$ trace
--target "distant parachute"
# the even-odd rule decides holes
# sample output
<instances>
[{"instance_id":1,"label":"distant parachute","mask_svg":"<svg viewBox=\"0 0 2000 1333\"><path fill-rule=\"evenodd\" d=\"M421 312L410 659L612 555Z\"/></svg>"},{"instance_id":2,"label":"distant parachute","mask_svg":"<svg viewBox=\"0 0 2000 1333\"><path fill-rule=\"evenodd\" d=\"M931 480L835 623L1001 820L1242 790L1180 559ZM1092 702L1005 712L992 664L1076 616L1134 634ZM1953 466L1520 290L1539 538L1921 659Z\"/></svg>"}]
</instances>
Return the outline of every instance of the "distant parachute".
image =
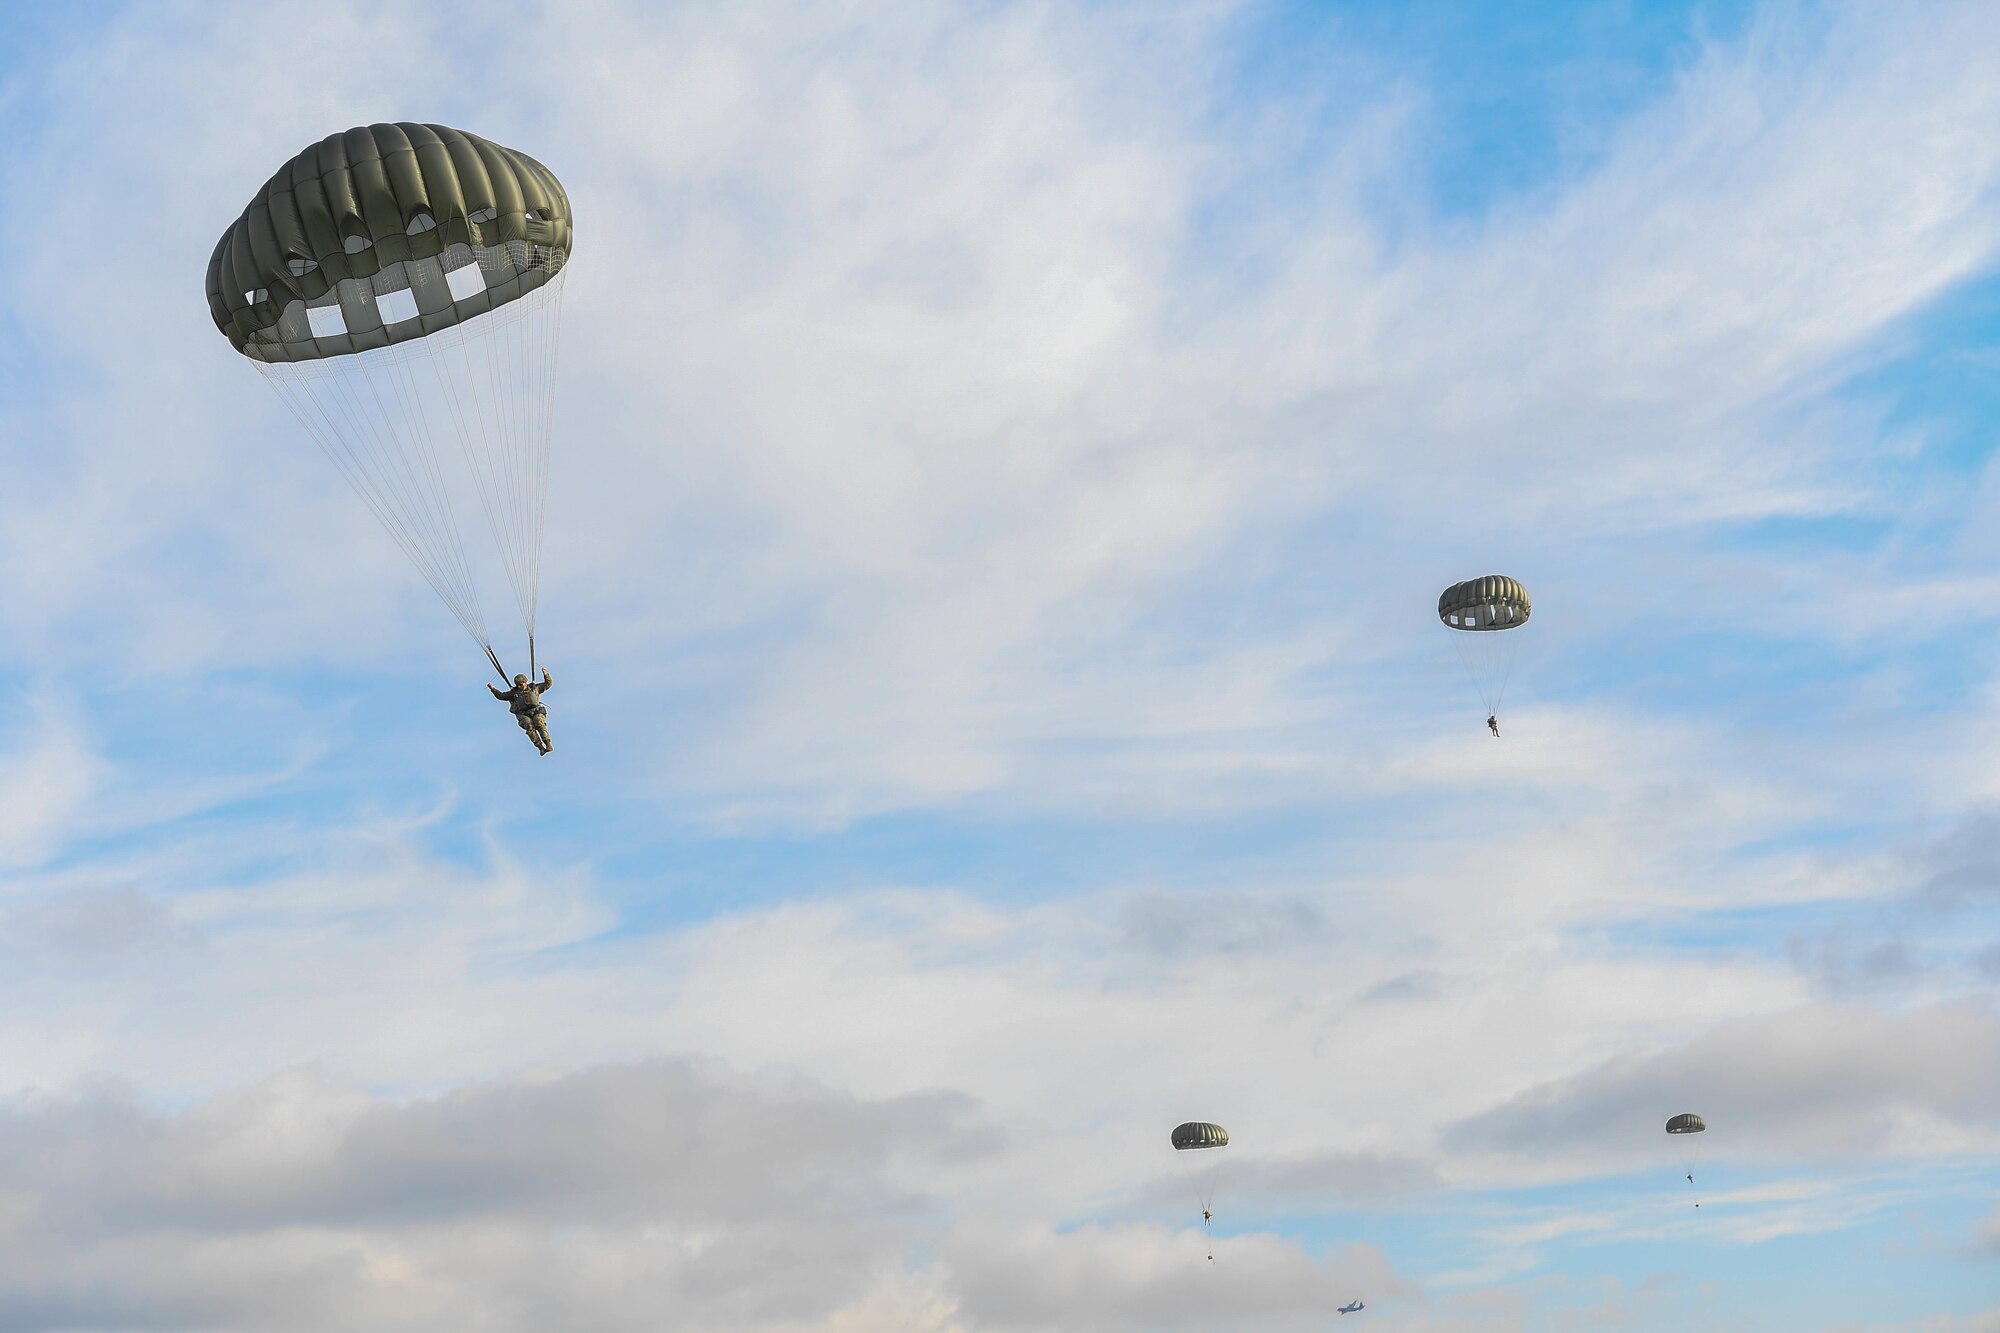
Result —
<instances>
[{"instance_id":1,"label":"distant parachute","mask_svg":"<svg viewBox=\"0 0 2000 1333\"><path fill-rule=\"evenodd\" d=\"M1452 640L1490 716L1496 717L1505 693L1519 646L1518 636L1509 632L1520 628L1531 616L1532 605L1528 592L1518 581L1504 575L1490 575L1453 584L1439 595L1438 614L1441 623L1452 632Z\"/></svg>"},{"instance_id":2,"label":"distant parachute","mask_svg":"<svg viewBox=\"0 0 2000 1333\"><path fill-rule=\"evenodd\" d=\"M477 495L525 628L531 664L538 602L561 293L574 238L568 196L555 176L532 158L472 134L438 125L399 123L356 127L309 146L279 168L220 239L209 262L206 294L215 326L258 368L497 668L471 557L461 537L455 493L469 486Z\"/></svg>"},{"instance_id":3,"label":"distant parachute","mask_svg":"<svg viewBox=\"0 0 2000 1333\"><path fill-rule=\"evenodd\" d=\"M1184 1122L1173 1129L1170 1141L1188 1172L1188 1178L1200 1204L1205 1234L1209 1233L1213 1199L1221 1162L1221 1154L1210 1151L1205 1158L1188 1155L1228 1147L1229 1133L1219 1125L1207 1122ZM1213 1261L1212 1237L1207 1258Z\"/></svg>"},{"instance_id":4,"label":"distant parachute","mask_svg":"<svg viewBox=\"0 0 2000 1333\"><path fill-rule=\"evenodd\" d=\"M1693 1168L1697 1154L1696 1141L1687 1136L1703 1134L1707 1127L1702 1116L1689 1112L1675 1115L1666 1122L1665 1132L1674 1138L1679 1163L1691 1189L1695 1187ZM1700 1208L1698 1200L1694 1206Z\"/></svg>"},{"instance_id":5,"label":"distant parachute","mask_svg":"<svg viewBox=\"0 0 2000 1333\"><path fill-rule=\"evenodd\" d=\"M1172 1145L1178 1151L1225 1147L1229 1142L1228 1133L1222 1126L1205 1122L1186 1122L1176 1127L1172 1132Z\"/></svg>"}]
</instances>

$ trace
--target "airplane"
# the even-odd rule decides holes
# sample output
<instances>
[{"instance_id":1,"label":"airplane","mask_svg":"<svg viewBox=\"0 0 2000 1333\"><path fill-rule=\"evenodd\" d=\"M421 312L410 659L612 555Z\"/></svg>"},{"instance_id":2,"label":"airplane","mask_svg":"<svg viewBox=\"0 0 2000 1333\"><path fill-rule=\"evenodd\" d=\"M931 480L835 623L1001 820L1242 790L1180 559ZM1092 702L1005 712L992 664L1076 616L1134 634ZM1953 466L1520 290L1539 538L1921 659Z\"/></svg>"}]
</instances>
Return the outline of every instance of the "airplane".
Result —
<instances>
[{"instance_id":1,"label":"airplane","mask_svg":"<svg viewBox=\"0 0 2000 1333\"><path fill-rule=\"evenodd\" d=\"M1365 1309L1365 1305L1361 1300L1357 1299L1346 1305L1337 1309L1337 1313L1342 1314L1357 1312Z\"/></svg>"}]
</instances>

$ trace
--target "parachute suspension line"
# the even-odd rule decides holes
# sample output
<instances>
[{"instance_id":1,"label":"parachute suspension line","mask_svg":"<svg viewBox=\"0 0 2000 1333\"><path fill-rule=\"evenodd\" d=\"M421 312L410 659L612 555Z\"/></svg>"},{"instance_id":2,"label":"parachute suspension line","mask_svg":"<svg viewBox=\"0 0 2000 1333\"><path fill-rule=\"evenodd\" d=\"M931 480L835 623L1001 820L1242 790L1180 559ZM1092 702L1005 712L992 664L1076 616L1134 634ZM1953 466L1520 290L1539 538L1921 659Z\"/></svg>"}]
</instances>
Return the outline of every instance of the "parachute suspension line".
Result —
<instances>
[{"instance_id":1,"label":"parachute suspension line","mask_svg":"<svg viewBox=\"0 0 2000 1333\"><path fill-rule=\"evenodd\" d=\"M533 533L529 547L532 563L530 586L532 593L529 618L531 647L533 623L538 602L549 477L552 465L555 394L559 361L562 306L559 292L552 300L540 347L541 375L537 380L539 417L533 439L539 442L539 455L533 480ZM559 288L567 274L566 266L553 281Z\"/></svg>"},{"instance_id":2,"label":"parachute suspension line","mask_svg":"<svg viewBox=\"0 0 2000 1333\"><path fill-rule=\"evenodd\" d=\"M521 352L529 331L526 320L514 320L495 332L494 338L485 346L488 383L510 382L520 387L520 412L504 424L497 444L508 489L505 496L510 547L508 565L510 579L524 626L532 633L533 613L528 581L528 534L525 513L531 502L530 479L526 476L524 458L530 449L526 435L537 419L534 404L537 386Z\"/></svg>"},{"instance_id":3,"label":"parachute suspension line","mask_svg":"<svg viewBox=\"0 0 2000 1333\"><path fill-rule=\"evenodd\" d=\"M1489 712L1497 714L1499 705L1504 699L1514 665L1519 653L1519 642L1518 631L1505 631L1498 634L1503 642L1496 647L1495 655L1499 661L1499 675Z\"/></svg>"},{"instance_id":4,"label":"parachute suspension line","mask_svg":"<svg viewBox=\"0 0 2000 1333\"><path fill-rule=\"evenodd\" d=\"M1491 716L1496 712L1485 685L1481 680L1475 668L1472 647L1463 640L1469 636L1454 634L1452 638L1455 652L1475 689Z\"/></svg>"},{"instance_id":5,"label":"parachute suspension line","mask_svg":"<svg viewBox=\"0 0 2000 1333\"><path fill-rule=\"evenodd\" d=\"M394 534L405 537L421 567L435 574L434 582L454 609L471 608L475 623L479 623L469 579L453 558L455 551L433 508L426 504L421 479L410 472L406 452L394 448L394 425L381 408L371 413L359 390L359 377L343 373L352 368L328 366L324 376L304 375L298 385L326 418L334 447L330 452L352 484L368 498ZM325 389L324 400L314 386Z\"/></svg>"},{"instance_id":6,"label":"parachute suspension line","mask_svg":"<svg viewBox=\"0 0 2000 1333\"><path fill-rule=\"evenodd\" d=\"M393 348L320 362L256 363L287 407L475 641L486 647L489 641L471 573L438 474L435 457L419 440L414 451L396 448L404 434L382 406L379 392L371 392L378 413L369 413L356 381L373 386L368 365L345 367L339 363L398 351ZM411 468L409 453L424 453L431 487Z\"/></svg>"},{"instance_id":7,"label":"parachute suspension line","mask_svg":"<svg viewBox=\"0 0 2000 1333\"><path fill-rule=\"evenodd\" d=\"M367 422L369 438L383 446L379 450L386 467L380 470L393 489L393 510L416 518L427 550L453 573L484 634L484 623L469 565L425 420L414 412L396 379L405 355L399 348L386 348L376 357L333 362L336 383L347 389L358 415ZM393 412L382 393L385 381L396 401ZM362 399L357 388L366 387L369 399Z\"/></svg>"},{"instance_id":8,"label":"parachute suspension line","mask_svg":"<svg viewBox=\"0 0 2000 1333\"><path fill-rule=\"evenodd\" d=\"M380 363L386 381L397 401L393 417L382 400L381 387L367 365L360 368L385 422L408 422L410 440L425 475L413 489L417 499L436 516L439 530L449 538L443 547L454 557L464 575L467 587L472 590L471 603L478 610L476 591L439 458L427 407L409 368L410 353L400 346L383 349L388 353Z\"/></svg>"},{"instance_id":9,"label":"parachute suspension line","mask_svg":"<svg viewBox=\"0 0 2000 1333\"><path fill-rule=\"evenodd\" d=\"M550 461L555 338L558 330L563 271L527 296L431 339L440 344L433 366L441 396L449 404L465 462L472 475L527 633L533 636L538 605L543 518Z\"/></svg>"},{"instance_id":10,"label":"parachute suspension line","mask_svg":"<svg viewBox=\"0 0 2000 1333\"><path fill-rule=\"evenodd\" d=\"M478 584L453 506L440 434L455 434L528 635L532 667L547 483L550 474L553 391L563 271L522 298L422 339L321 360L257 363L268 382L498 670L478 593ZM513 268L525 269L531 257L521 242L509 242Z\"/></svg>"},{"instance_id":11,"label":"parachute suspension line","mask_svg":"<svg viewBox=\"0 0 2000 1333\"><path fill-rule=\"evenodd\" d=\"M510 382L518 395L527 389L524 383L499 374L495 365L499 347L524 313L517 305L489 314L496 316L482 332L478 348L483 357L479 366L474 367L467 339L457 339L453 346L460 354L466 372L465 381L479 427L477 449L466 454L518 605L520 600L519 539L512 512L519 499L505 481L512 474L504 469L505 456L510 450L514 414L502 414L497 411ZM487 406L495 407L494 420L488 421Z\"/></svg>"},{"instance_id":12,"label":"parachute suspension line","mask_svg":"<svg viewBox=\"0 0 2000 1333\"><path fill-rule=\"evenodd\" d=\"M539 423L539 371L529 354L540 310L526 320L513 321L487 348L489 377L507 377L520 386L523 399L518 417L509 423L502 442L510 489L510 536L514 544L508 569L525 629L532 632L539 592L533 581L532 528L529 517L535 503L534 474L529 464L536 450L532 436Z\"/></svg>"},{"instance_id":13,"label":"parachute suspension line","mask_svg":"<svg viewBox=\"0 0 2000 1333\"><path fill-rule=\"evenodd\" d=\"M474 637L483 641L487 633L474 582L433 446L419 417L413 416L403 403L393 413L381 394L383 379L392 382L404 354L398 348L387 348L377 357L334 360L332 382L346 393L350 419L362 422L379 461L373 479L386 483L388 508L400 516L413 519L426 553L443 568L467 607L479 631Z\"/></svg>"},{"instance_id":14,"label":"parachute suspension line","mask_svg":"<svg viewBox=\"0 0 2000 1333\"><path fill-rule=\"evenodd\" d=\"M1204 1231L1204 1239L1208 1260L1213 1262L1212 1206L1212 1187L1207 1198L1202 1198L1202 1220Z\"/></svg>"},{"instance_id":15,"label":"parachute suspension line","mask_svg":"<svg viewBox=\"0 0 2000 1333\"><path fill-rule=\"evenodd\" d=\"M1213 1247L1211 1223L1213 1199L1221 1165L1220 1160L1198 1163L1193 1159L1201 1154L1194 1152L1177 1153L1181 1157L1186 1179L1194 1195L1201 1213L1209 1260L1213 1260Z\"/></svg>"},{"instance_id":16,"label":"parachute suspension line","mask_svg":"<svg viewBox=\"0 0 2000 1333\"><path fill-rule=\"evenodd\" d=\"M1519 630L1456 632L1452 634L1452 641L1458 657L1489 715L1495 715L1503 701L1520 646Z\"/></svg>"},{"instance_id":17,"label":"parachute suspension line","mask_svg":"<svg viewBox=\"0 0 2000 1333\"><path fill-rule=\"evenodd\" d=\"M520 468L519 505L522 581L519 590L525 626L532 638L537 612L547 489L551 463L554 389L561 309L561 289L567 269L558 273L536 292L536 306L516 329L515 350L518 360L518 373L527 393L518 433L520 447L517 456Z\"/></svg>"},{"instance_id":18,"label":"parachute suspension line","mask_svg":"<svg viewBox=\"0 0 2000 1333\"><path fill-rule=\"evenodd\" d=\"M511 684L506 672L495 652L490 645L485 645L485 652L488 659L492 664L503 685Z\"/></svg>"},{"instance_id":19,"label":"parachute suspension line","mask_svg":"<svg viewBox=\"0 0 2000 1333\"><path fill-rule=\"evenodd\" d=\"M1696 1135L1669 1135L1674 1142L1676 1161L1688 1187L1689 1195L1697 1200L1695 1206L1699 1208L1700 1188L1693 1177L1693 1168L1696 1164L1697 1147L1693 1141Z\"/></svg>"}]
</instances>

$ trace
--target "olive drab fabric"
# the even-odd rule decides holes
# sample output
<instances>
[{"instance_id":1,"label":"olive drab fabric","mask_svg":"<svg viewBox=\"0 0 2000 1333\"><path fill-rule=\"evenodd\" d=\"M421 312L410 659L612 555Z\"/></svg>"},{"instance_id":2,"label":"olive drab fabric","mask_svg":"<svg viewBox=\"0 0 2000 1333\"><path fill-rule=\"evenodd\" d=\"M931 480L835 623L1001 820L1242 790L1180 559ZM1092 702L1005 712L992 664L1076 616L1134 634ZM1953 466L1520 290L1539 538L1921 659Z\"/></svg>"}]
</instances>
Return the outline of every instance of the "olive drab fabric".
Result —
<instances>
[{"instance_id":1,"label":"olive drab fabric","mask_svg":"<svg viewBox=\"0 0 2000 1333\"><path fill-rule=\"evenodd\" d=\"M1683 1113L1672 1117L1666 1124L1664 1132L1675 1135L1705 1132L1706 1127L1702 1116L1692 1113Z\"/></svg>"},{"instance_id":2,"label":"olive drab fabric","mask_svg":"<svg viewBox=\"0 0 2000 1333\"><path fill-rule=\"evenodd\" d=\"M213 322L240 352L259 361L280 362L335 357L421 338L507 304L550 281L566 264L573 245L570 200L553 174L527 155L459 130L428 124L396 123L353 128L308 147L277 171L218 242L207 270L207 294Z\"/></svg>"},{"instance_id":3,"label":"olive drab fabric","mask_svg":"<svg viewBox=\"0 0 2000 1333\"><path fill-rule=\"evenodd\" d=\"M1187 1122L1176 1127L1172 1132L1172 1146L1179 1151L1228 1146L1230 1136L1222 1126L1205 1122Z\"/></svg>"},{"instance_id":4,"label":"olive drab fabric","mask_svg":"<svg viewBox=\"0 0 2000 1333\"><path fill-rule=\"evenodd\" d=\"M1518 581L1506 576L1490 575L1450 585L1438 598L1438 616L1450 628L1468 631L1491 631L1515 628L1529 620L1532 608L1528 592Z\"/></svg>"}]
</instances>

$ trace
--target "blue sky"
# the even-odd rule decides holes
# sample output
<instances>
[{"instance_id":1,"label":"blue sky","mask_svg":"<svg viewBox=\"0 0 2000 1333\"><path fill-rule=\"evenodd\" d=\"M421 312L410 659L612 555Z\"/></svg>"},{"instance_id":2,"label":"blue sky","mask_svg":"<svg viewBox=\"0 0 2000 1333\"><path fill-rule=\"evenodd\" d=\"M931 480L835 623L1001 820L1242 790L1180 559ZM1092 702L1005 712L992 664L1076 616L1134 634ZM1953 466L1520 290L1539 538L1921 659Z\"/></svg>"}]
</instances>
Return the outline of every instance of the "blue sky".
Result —
<instances>
[{"instance_id":1,"label":"blue sky","mask_svg":"<svg viewBox=\"0 0 2000 1333\"><path fill-rule=\"evenodd\" d=\"M0 787L0 1326L19 1329L706 1328L729 1330L1323 1329L1358 1295L1374 1328L1989 1332L2000 1329L2000 719L1994 422L2000 405L2000 16L1984 5L1697 4L662 5L582 0L566 6L143 4L0 11L0 233L15 275L0 300L0 628L14 683ZM331 131L394 118L456 124L532 153L562 176L576 209L539 635L559 749L540 761L481 688L477 651L206 316L200 276L215 239L279 162ZM1536 595L1496 744L1431 608L1445 583L1502 570ZM1231 1127L1210 1264L1166 1135L1189 1117ZM1691 1108L1709 1118L1692 1199L1660 1124Z\"/></svg>"}]
</instances>

